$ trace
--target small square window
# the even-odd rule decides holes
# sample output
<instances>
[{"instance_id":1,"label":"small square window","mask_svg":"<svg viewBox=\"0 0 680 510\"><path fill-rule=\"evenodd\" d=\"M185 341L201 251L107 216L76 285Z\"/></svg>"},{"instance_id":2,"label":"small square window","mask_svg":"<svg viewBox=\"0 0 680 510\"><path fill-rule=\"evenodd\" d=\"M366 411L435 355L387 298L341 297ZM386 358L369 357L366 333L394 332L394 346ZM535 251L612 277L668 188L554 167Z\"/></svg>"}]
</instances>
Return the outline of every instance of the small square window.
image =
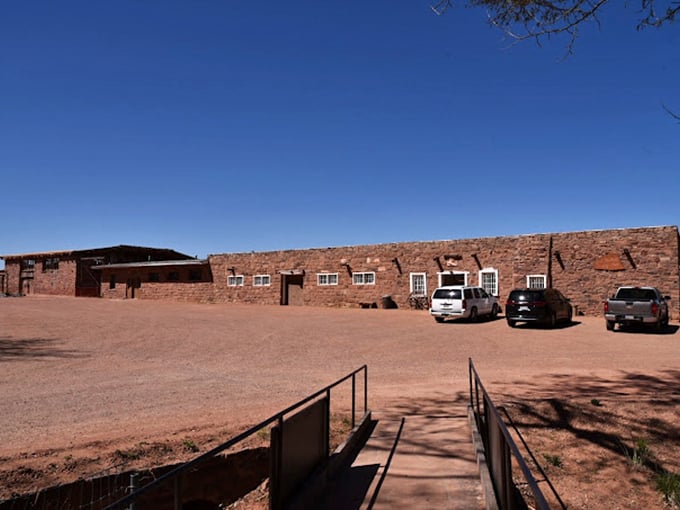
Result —
<instances>
[{"instance_id":1,"label":"small square window","mask_svg":"<svg viewBox=\"0 0 680 510\"><path fill-rule=\"evenodd\" d=\"M192 281L198 281L202 280L202 271L199 269L194 269L189 271L189 280Z\"/></svg>"},{"instance_id":2,"label":"small square window","mask_svg":"<svg viewBox=\"0 0 680 510\"><path fill-rule=\"evenodd\" d=\"M317 273L317 285L322 286L338 285L338 273Z\"/></svg>"},{"instance_id":3,"label":"small square window","mask_svg":"<svg viewBox=\"0 0 680 510\"><path fill-rule=\"evenodd\" d=\"M546 288L546 275L527 275L527 288L534 289L541 289Z\"/></svg>"},{"instance_id":4,"label":"small square window","mask_svg":"<svg viewBox=\"0 0 680 510\"><path fill-rule=\"evenodd\" d=\"M375 272L356 272L352 274L353 280L353 285L371 285L375 284Z\"/></svg>"},{"instance_id":5,"label":"small square window","mask_svg":"<svg viewBox=\"0 0 680 510\"><path fill-rule=\"evenodd\" d=\"M227 285L230 286L235 287L239 287L244 285L244 276L242 275L230 275L227 279Z\"/></svg>"},{"instance_id":6,"label":"small square window","mask_svg":"<svg viewBox=\"0 0 680 510\"><path fill-rule=\"evenodd\" d=\"M180 279L180 277L179 272L173 271L174 272L169 272L167 278L168 281L179 281Z\"/></svg>"},{"instance_id":7,"label":"small square window","mask_svg":"<svg viewBox=\"0 0 680 510\"><path fill-rule=\"evenodd\" d=\"M270 286L271 282L270 275L257 275L253 276L253 286Z\"/></svg>"},{"instance_id":8,"label":"small square window","mask_svg":"<svg viewBox=\"0 0 680 510\"><path fill-rule=\"evenodd\" d=\"M43 271L56 270L58 270L59 266L59 258L47 258L43 260Z\"/></svg>"},{"instance_id":9,"label":"small square window","mask_svg":"<svg viewBox=\"0 0 680 510\"><path fill-rule=\"evenodd\" d=\"M151 282L160 282L160 273L156 272L150 272L148 275L148 281Z\"/></svg>"}]
</instances>

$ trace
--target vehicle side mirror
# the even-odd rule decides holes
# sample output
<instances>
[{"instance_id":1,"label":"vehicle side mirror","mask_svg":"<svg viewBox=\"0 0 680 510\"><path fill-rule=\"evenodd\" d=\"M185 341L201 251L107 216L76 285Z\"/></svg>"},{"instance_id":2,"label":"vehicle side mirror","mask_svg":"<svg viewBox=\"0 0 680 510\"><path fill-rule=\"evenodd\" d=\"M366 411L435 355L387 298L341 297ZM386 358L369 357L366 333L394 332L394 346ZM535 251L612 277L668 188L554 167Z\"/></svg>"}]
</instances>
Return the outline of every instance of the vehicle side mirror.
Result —
<instances>
[{"instance_id":1,"label":"vehicle side mirror","mask_svg":"<svg viewBox=\"0 0 680 510\"><path fill-rule=\"evenodd\" d=\"M664 299L667 300L671 300L671 296L664 296Z\"/></svg>"}]
</instances>

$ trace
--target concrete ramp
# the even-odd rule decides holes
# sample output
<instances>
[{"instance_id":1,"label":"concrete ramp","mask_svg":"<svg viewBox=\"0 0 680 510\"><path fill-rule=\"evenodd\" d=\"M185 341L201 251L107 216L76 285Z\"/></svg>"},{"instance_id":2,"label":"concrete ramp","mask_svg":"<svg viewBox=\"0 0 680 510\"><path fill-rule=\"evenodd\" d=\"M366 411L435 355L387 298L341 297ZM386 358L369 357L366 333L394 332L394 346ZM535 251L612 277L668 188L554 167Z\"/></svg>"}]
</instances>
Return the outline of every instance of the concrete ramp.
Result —
<instances>
[{"instance_id":1,"label":"concrete ramp","mask_svg":"<svg viewBox=\"0 0 680 510\"><path fill-rule=\"evenodd\" d=\"M480 510L486 508L466 407L458 404L451 413L433 414L410 414L400 417L373 414L375 426L370 437L350 466L332 479L320 508L336 510L361 509L372 510L403 508L453 509Z\"/></svg>"}]
</instances>

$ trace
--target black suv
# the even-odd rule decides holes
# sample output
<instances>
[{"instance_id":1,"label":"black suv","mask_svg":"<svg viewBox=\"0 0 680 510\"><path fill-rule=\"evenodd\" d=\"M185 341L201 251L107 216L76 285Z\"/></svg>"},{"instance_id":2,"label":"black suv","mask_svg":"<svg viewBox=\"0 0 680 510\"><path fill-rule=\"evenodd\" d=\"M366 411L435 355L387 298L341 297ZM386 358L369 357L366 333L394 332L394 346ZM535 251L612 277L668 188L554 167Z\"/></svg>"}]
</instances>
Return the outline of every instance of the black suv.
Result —
<instances>
[{"instance_id":1,"label":"black suv","mask_svg":"<svg viewBox=\"0 0 680 510\"><path fill-rule=\"evenodd\" d=\"M557 290L551 289L515 289L510 292L506 304L506 319L509 326L514 328L517 322L537 322L554 327L560 320L571 324L573 311L568 299Z\"/></svg>"}]
</instances>

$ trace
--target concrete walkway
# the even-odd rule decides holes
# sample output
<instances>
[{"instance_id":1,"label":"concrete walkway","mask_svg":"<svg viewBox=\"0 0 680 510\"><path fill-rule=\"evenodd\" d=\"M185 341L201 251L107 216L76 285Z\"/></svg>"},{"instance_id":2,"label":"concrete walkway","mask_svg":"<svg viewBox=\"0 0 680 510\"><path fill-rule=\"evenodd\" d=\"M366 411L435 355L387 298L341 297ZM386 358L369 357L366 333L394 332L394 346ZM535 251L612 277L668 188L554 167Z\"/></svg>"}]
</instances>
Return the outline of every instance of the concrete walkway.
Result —
<instances>
[{"instance_id":1,"label":"concrete walkway","mask_svg":"<svg viewBox=\"0 0 680 510\"><path fill-rule=\"evenodd\" d=\"M465 406L458 406L449 414L411 414L396 419L392 416L385 417L373 412L375 426L369 439L349 468L344 470L332 480L325 497L319 508L335 510L362 509L371 510L403 508L453 509L480 510L486 508L475 451L471 438L471 430Z\"/></svg>"}]
</instances>

